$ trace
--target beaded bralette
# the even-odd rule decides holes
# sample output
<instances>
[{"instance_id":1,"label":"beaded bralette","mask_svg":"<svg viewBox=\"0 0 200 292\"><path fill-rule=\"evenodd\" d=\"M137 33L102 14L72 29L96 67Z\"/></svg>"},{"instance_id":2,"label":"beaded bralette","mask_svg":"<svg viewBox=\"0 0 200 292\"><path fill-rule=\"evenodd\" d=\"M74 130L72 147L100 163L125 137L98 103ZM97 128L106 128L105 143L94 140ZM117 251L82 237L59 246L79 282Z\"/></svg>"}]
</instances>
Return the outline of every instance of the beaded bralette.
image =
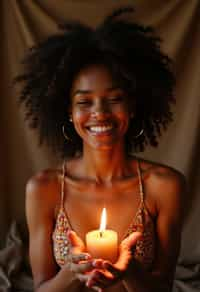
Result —
<instances>
[{"instance_id":1,"label":"beaded bralette","mask_svg":"<svg viewBox=\"0 0 200 292\"><path fill-rule=\"evenodd\" d=\"M145 205L144 198L144 193L141 173L139 161L137 161L137 170L139 181L139 186L140 202L139 207L124 237L124 238L134 231L142 231L143 237L139 240L138 240L134 250L134 258L142 264L144 268L149 269L151 266L154 258L155 252L155 225L153 219L149 213ZM64 202L65 194L64 189L66 172L65 169L65 162L63 165L63 170L61 188L61 202L60 206L56 220L56 223L52 238L53 240L53 246L54 254L57 264L60 266L64 265L66 261L66 256L68 252L69 248L69 244L67 238L67 233L68 229L73 229L66 211L64 208Z\"/></svg>"}]
</instances>

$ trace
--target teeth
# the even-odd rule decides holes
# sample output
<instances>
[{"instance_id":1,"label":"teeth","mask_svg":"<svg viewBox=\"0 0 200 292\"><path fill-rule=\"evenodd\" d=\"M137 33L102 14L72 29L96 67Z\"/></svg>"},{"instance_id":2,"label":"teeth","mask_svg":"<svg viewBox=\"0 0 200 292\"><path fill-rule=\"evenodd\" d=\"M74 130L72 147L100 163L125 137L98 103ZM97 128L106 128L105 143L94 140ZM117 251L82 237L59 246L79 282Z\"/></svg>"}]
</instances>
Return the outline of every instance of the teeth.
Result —
<instances>
[{"instance_id":1,"label":"teeth","mask_svg":"<svg viewBox=\"0 0 200 292\"><path fill-rule=\"evenodd\" d=\"M100 133L101 132L105 132L112 129L112 128L111 124L110 126L94 126L90 127L90 129L92 132L96 132Z\"/></svg>"}]
</instances>

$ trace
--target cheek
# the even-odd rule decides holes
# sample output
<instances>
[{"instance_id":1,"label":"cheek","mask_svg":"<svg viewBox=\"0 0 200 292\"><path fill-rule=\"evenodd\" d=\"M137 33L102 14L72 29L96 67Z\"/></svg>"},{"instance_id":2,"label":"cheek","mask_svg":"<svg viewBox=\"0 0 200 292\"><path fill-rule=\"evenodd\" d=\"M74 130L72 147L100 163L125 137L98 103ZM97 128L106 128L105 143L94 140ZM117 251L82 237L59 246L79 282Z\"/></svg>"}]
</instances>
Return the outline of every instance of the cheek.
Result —
<instances>
[{"instance_id":1,"label":"cheek","mask_svg":"<svg viewBox=\"0 0 200 292\"><path fill-rule=\"evenodd\" d=\"M115 113L119 120L123 120L128 122L129 120L129 115L130 117L128 109L124 108L120 108L116 110Z\"/></svg>"},{"instance_id":2,"label":"cheek","mask_svg":"<svg viewBox=\"0 0 200 292\"><path fill-rule=\"evenodd\" d=\"M87 113L82 111L77 110L73 112L72 111L72 115L74 126L77 132L79 132L79 130L87 120L88 119L88 115Z\"/></svg>"},{"instance_id":3,"label":"cheek","mask_svg":"<svg viewBox=\"0 0 200 292\"><path fill-rule=\"evenodd\" d=\"M117 112L118 122L120 123L124 133L125 132L126 132L129 126L130 119L130 115L128 111L119 111Z\"/></svg>"},{"instance_id":4,"label":"cheek","mask_svg":"<svg viewBox=\"0 0 200 292\"><path fill-rule=\"evenodd\" d=\"M86 111L80 110L76 109L78 110L74 110L72 113L73 118L74 122L80 122L85 119L86 119L87 115L88 115Z\"/></svg>"}]
</instances>

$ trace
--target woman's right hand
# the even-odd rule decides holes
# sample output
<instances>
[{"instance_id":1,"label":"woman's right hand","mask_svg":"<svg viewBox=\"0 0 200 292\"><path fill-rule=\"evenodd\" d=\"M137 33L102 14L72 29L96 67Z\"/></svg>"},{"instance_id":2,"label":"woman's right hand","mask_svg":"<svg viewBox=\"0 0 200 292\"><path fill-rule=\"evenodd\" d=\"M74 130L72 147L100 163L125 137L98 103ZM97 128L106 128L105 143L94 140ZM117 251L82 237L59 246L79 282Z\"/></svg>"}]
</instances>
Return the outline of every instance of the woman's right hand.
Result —
<instances>
[{"instance_id":1,"label":"woman's right hand","mask_svg":"<svg viewBox=\"0 0 200 292\"><path fill-rule=\"evenodd\" d=\"M84 275L94 269L93 262L91 255L85 252L85 246L83 242L80 237L78 237L76 233L74 231L70 230L67 232L67 236L69 244L69 249L68 254L66 260L66 264L63 266L72 272L76 278L80 280L81 282L85 282L85 278Z\"/></svg>"}]
</instances>

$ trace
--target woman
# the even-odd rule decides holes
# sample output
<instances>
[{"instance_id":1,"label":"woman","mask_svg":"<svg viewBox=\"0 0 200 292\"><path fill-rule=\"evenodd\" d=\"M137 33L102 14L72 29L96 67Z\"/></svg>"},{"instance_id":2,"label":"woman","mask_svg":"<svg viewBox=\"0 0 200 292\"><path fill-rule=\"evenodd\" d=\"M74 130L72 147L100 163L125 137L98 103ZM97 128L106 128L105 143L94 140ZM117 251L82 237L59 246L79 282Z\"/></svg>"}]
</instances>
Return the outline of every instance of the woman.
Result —
<instances>
[{"instance_id":1,"label":"woman","mask_svg":"<svg viewBox=\"0 0 200 292\"><path fill-rule=\"evenodd\" d=\"M122 14L132 9L118 9L95 30L77 22L65 24L63 33L51 37L31 50L25 61L26 69L25 74L19 77L17 81L24 81L24 86L20 97L26 108L26 117L31 127L39 130L41 142L45 141L53 150L54 154L60 154L64 162L58 169L46 170L36 175L28 181L26 192L26 209L30 238L30 258L36 292L87 291L158 291L171 291L175 267L180 245L180 237L183 214L185 185L183 176L172 168L152 162L143 160L134 155L138 150L142 151L149 145L157 146L157 138L172 119L171 105L174 101L173 91L174 81L169 58L160 51L159 39L155 37L152 29L121 19ZM89 230L98 229L100 214L104 205L107 210L109 227L117 232L119 237L119 254L115 263L100 259L94 259L87 251L85 245L85 235Z\"/></svg>"}]
</instances>

